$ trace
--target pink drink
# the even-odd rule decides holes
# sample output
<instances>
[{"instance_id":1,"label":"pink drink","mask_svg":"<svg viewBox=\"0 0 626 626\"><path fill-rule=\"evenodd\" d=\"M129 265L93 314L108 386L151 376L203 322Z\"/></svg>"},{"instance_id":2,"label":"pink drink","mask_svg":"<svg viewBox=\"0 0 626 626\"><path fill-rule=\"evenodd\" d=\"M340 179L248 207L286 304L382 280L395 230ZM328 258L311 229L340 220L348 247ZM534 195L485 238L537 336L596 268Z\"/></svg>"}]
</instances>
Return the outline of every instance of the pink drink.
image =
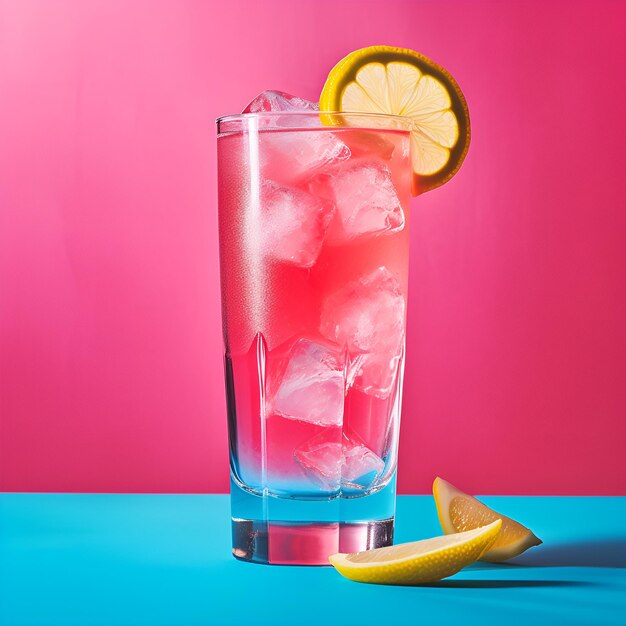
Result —
<instances>
[{"instance_id":1,"label":"pink drink","mask_svg":"<svg viewBox=\"0 0 626 626\"><path fill-rule=\"evenodd\" d=\"M379 128L321 127L316 113L305 115L234 116L220 121L218 145L220 253L232 478L234 524L246 522L250 541L265 533L269 546L242 545L241 532L234 527L234 556L267 562L324 562L343 538L359 550L366 533L359 533L358 524L393 520L393 510L363 514L365 499L388 487L393 501L400 411L408 273L410 172L409 139L407 131ZM334 500L345 502L335 517L314 509ZM352 519L347 501L362 499L357 519ZM241 508L261 512L253 515L235 511L242 498L252 500ZM296 512L297 502L306 503L303 514ZM357 120L360 126L369 126L367 116ZM272 549L272 527L276 536Z\"/></svg>"}]
</instances>

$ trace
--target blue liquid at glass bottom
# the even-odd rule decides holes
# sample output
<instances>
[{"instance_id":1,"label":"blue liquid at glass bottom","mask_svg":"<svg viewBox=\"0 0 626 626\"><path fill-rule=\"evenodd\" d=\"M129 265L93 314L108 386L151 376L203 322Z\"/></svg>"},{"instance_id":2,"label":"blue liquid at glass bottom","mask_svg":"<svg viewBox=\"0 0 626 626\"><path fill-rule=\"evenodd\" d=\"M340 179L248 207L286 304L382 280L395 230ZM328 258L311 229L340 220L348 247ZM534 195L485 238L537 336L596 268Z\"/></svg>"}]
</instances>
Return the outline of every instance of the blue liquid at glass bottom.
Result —
<instances>
[{"instance_id":1,"label":"blue liquid at glass bottom","mask_svg":"<svg viewBox=\"0 0 626 626\"><path fill-rule=\"evenodd\" d=\"M393 541L396 484L395 471L392 479L382 488L372 493L355 497L339 497L331 499L304 499L275 497L266 492L262 495L247 490L231 477L231 504L233 555L238 559L258 563L275 564L328 565L328 556L338 552L354 552L391 545Z\"/></svg>"}]
</instances>

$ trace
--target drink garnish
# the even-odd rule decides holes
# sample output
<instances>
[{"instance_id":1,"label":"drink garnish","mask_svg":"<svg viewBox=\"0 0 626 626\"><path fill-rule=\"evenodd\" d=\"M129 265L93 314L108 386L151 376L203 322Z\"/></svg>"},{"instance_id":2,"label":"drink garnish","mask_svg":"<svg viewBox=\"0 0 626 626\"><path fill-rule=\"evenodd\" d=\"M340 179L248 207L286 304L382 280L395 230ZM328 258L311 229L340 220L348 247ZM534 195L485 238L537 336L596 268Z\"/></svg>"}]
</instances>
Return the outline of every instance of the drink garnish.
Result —
<instances>
[{"instance_id":1,"label":"drink garnish","mask_svg":"<svg viewBox=\"0 0 626 626\"><path fill-rule=\"evenodd\" d=\"M320 97L320 111L355 112L402 116L411 130L411 145L413 174L413 196L435 188L447 182L459 169L468 151L470 140L470 121L466 100L457 83L447 70L423 55L412 50L388 46L372 46L352 52L336 64L329 74ZM329 125L343 123L341 118L322 115L322 122ZM358 123L358 119L345 116L346 125ZM371 126L371 119L367 119L367 124Z\"/></svg>"}]
</instances>

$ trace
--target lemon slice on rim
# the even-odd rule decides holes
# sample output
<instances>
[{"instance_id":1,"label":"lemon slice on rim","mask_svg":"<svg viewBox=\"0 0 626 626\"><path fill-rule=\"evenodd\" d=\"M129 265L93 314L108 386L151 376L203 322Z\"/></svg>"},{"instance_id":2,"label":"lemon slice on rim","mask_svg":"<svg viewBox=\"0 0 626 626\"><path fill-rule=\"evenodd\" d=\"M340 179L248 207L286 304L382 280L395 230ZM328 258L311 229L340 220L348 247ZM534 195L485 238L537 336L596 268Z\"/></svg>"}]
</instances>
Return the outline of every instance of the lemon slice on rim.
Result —
<instances>
[{"instance_id":1,"label":"lemon slice on rim","mask_svg":"<svg viewBox=\"0 0 626 626\"><path fill-rule=\"evenodd\" d=\"M499 533L501 522L497 520L484 527L453 535L448 535L350 554L339 553L329 557L330 563L346 578L359 582L405 585L431 583L452 575L474 562L492 545Z\"/></svg>"},{"instance_id":2,"label":"lemon slice on rim","mask_svg":"<svg viewBox=\"0 0 626 626\"><path fill-rule=\"evenodd\" d=\"M467 103L456 81L445 69L424 56L412 50L387 46L373 46L354 51L337 63L328 76L320 97L320 111L354 112L396 115L406 117L411 129L411 141L413 172L413 196L443 185L458 171L468 150L470 141L470 123ZM332 120L321 115L324 124L337 123L336 118Z\"/></svg>"},{"instance_id":3,"label":"lemon slice on rim","mask_svg":"<svg viewBox=\"0 0 626 626\"><path fill-rule=\"evenodd\" d=\"M494 511L475 498L461 491L443 479L436 477L433 486L433 492L441 525L444 532L450 536L457 533L482 526L497 519L502 520L502 527L496 540L490 548L480 559L484 561L500 562L517 556L529 548L543 543L531 530L512 519Z\"/></svg>"}]
</instances>

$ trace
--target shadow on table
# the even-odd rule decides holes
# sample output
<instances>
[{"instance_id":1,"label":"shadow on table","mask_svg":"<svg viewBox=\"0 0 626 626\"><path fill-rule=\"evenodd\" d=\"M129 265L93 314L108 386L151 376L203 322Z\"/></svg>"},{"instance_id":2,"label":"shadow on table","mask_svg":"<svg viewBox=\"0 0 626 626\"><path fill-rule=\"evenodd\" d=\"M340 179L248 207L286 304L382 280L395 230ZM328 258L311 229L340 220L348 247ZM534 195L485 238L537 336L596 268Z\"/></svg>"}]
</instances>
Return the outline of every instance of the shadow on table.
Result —
<instances>
[{"instance_id":1,"label":"shadow on table","mask_svg":"<svg viewBox=\"0 0 626 626\"><path fill-rule=\"evenodd\" d=\"M544 544L532 549L508 563L497 564L487 563L477 563L470 568L485 570L506 567L512 568L521 566L532 567L587 567L626 568L626 538L621 537L603 540L579 542L566 544L548 545Z\"/></svg>"},{"instance_id":2,"label":"shadow on table","mask_svg":"<svg viewBox=\"0 0 626 626\"><path fill-rule=\"evenodd\" d=\"M450 580L444 580L426 585L421 585L426 587L474 589L524 588L573 587L580 587L596 584L587 582L577 581L549 580L475 580L454 579Z\"/></svg>"}]
</instances>

